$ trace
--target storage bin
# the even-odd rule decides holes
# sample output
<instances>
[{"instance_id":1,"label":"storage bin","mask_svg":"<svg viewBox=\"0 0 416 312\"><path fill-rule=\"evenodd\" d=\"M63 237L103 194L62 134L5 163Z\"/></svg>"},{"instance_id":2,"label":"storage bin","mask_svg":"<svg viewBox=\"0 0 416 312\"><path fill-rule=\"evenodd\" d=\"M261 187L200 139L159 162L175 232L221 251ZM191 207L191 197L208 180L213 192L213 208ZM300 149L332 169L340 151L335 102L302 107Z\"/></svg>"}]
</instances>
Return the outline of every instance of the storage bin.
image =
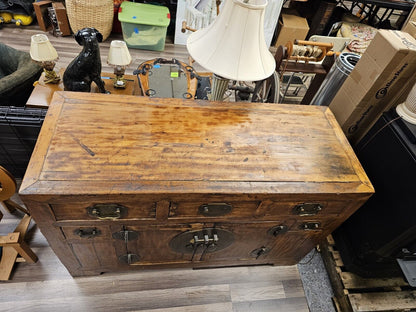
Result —
<instances>
[{"instance_id":1,"label":"storage bin","mask_svg":"<svg viewBox=\"0 0 416 312\"><path fill-rule=\"evenodd\" d=\"M163 6L154 5L124 1L120 7L118 18L121 23L124 41L127 43L128 47L142 49L160 51L164 50L167 27L170 22L170 13L168 8Z\"/></svg>"}]
</instances>

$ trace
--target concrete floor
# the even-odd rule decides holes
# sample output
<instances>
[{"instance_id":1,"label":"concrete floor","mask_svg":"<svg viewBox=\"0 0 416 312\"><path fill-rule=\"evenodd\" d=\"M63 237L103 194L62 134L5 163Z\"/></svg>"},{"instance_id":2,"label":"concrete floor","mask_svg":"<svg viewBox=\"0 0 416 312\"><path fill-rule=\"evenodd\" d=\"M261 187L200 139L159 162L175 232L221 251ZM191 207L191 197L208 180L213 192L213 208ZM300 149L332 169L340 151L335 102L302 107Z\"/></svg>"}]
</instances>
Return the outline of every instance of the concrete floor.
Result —
<instances>
[{"instance_id":1,"label":"concrete floor","mask_svg":"<svg viewBox=\"0 0 416 312\"><path fill-rule=\"evenodd\" d=\"M333 293L332 287L320 253L315 248L298 264L298 268L303 285L310 312L336 312L332 301Z\"/></svg>"}]
</instances>

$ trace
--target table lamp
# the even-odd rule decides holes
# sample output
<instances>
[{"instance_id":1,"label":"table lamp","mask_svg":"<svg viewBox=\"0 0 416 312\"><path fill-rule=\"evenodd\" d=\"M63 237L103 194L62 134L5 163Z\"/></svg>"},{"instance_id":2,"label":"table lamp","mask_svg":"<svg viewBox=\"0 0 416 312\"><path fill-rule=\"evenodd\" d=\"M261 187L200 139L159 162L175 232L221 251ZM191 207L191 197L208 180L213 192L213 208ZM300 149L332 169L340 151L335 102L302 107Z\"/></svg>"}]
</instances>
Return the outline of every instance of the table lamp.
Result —
<instances>
[{"instance_id":1,"label":"table lamp","mask_svg":"<svg viewBox=\"0 0 416 312\"><path fill-rule=\"evenodd\" d=\"M30 55L32 59L37 62L41 63L44 70L45 76L44 83L59 83L60 79L59 75L54 71L55 62L58 58L57 52L51 43L46 35L42 34L36 34L31 37Z\"/></svg>"},{"instance_id":2,"label":"table lamp","mask_svg":"<svg viewBox=\"0 0 416 312\"><path fill-rule=\"evenodd\" d=\"M262 80L272 75L275 69L275 61L266 44L264 36L264 11L267 4L267 0L226 0L223 9L214 21L206 28L196 31L189 36L187 42L187 48L192 58L202 66L213 73L211 92L211 100L222 100L225 92L228 87L228 80L247 81L255 81Z\"/></svg>"},{"instance_id":3,"label":"table lamp","mask_svg":"<svg viewBox=\"0 0 416 312\"><path fill-rule=\"evenodd\" d=\"M115 73L114 86L116 88L126 88L126 81L123 77L125 72L126 67L131 63L132 59L128 49L125 41L117 40L113 40L110 45L110 48L107 61L108 64L114 66L114 75Z\"/></svg>"}]
</instances>

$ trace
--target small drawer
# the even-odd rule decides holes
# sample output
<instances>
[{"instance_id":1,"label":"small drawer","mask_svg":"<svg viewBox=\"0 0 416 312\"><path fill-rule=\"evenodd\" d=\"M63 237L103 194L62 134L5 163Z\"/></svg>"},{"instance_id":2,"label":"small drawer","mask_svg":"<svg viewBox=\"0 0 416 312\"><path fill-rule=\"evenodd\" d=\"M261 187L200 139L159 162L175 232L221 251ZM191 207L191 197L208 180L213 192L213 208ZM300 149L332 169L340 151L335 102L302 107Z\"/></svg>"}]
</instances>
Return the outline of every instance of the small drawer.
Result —
<instances>
[{"instance_id":1,"label":"small drawer","mask_svg":"<svg viewBox=\"0 0 416 312\"><path fill-rule=\"evenodd\" d=\"M74 200L71 202L67 201L63 203L51 203L50 206L54 214L57 221L68 220L105 220L128 219L155 219L155 208L156 206L155 201L151 200L147 201L133 200L129 201L123 200L124 201L110 200L101 200L97 199L95 202Z\"/></svg>"},{"instance_id":2,"label":"small drawer","mask_svg":"<svg viewBox=\"0 0 416 312\"><path fill-rule=\"evenodd\" d=\"M263 218L285 215L289 216L289 215L301 217L306 218L314 216L329 215L338 215L348 208L349 206L348 202L342 201L326 201L312 200L304 199L306 200L294 201L277 201L267 200L263 201L260 207L256 212L256 217L265 217Z\"/></svg>"},{"instance_id":3,"label":"small drawer","mask_svg":"<svg viewBox=\"0 0 416 312\"><path fill-rule=\"evenodd\" d=\"M260 204L260 201L253 200L249 201L243 201L229 200L226 198L207 198L203 199L198 199L194 201L180 201L178 202L172 201L170 205L169 214L169 218L222 218L226 219L231 218L251 218Z\"/></svg>"},{"instance_id":4,"label":"small drawer","mask_svg":"<svg viewBox=\"0 0 416 312\"><path fill-rule=\"evenodd\" d=\"M62 231L65 236L67 240L78 240L99 239L110 239L111 237L109 227L103 226L64 226L66 227L61 227Z\"/></svg>"}]
</instances>

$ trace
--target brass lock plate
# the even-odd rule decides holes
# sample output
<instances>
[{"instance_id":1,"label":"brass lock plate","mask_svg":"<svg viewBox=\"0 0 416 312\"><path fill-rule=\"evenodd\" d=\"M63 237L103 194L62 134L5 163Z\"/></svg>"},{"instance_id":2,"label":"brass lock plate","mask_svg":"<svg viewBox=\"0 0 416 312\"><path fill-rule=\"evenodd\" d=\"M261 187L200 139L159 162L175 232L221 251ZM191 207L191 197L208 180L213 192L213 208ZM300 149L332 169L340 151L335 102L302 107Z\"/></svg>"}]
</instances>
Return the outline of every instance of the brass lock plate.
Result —
<instances>
[{"instance_id":1,"label":"brass lock plate","mask_svg":"<svg viewBox=\"0 0 416 312\"><path fill-rule=\"evenodd\" d=\"M139 235L140 234L136 231L129 230L125 229L118 232L113 233L112 236L115 240L116 239L128 242L127 241L137 240Z\"/></svg>"},{"instance_id":2,"label":"brass lock plate","mask_svg":"<svg viewBox=\"0 0 416 312\"><path fill-rule=\"evenodd\" d=\"M127 253L127 254L122 255L119 257L119 261L126 264L134 264L136 262L140 261L140 256L136 254L131 253Z\"/></svg>"}]
</instances>

